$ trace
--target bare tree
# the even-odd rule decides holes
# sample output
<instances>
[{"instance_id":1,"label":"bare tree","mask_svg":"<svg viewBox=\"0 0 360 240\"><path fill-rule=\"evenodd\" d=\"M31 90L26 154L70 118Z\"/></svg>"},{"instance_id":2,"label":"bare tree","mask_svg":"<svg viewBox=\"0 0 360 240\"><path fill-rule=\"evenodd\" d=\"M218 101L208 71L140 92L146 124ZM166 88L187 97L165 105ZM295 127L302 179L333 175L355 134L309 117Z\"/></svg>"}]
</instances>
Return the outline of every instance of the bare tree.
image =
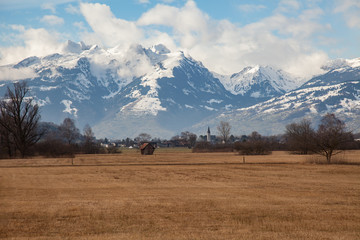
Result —
<instances>
[{"instance_id":1,"label":"bare tree","mask_svg":"<svg viewBox=\"0 0 360 240\"><path fill-rule=\"evenodd\" d=\"M352 135L351 132L345 132L345 123L339 119L333 114L327 114L321 119L321 123L319 126L315 136L315 139L317 147L316 152L326 157L328 163L330 163L333 156L341 152L341 145L349 141Z\"/></svg>"},{"instance_id":2,"label":"bare tree","mask_svg":"<svg viewBox=\"0 0 360 240\"><path fill-rule=\"evenodd\" d=\"M193 133L190 133L188 137L188 142L189 140L190 147L194 147L196 143L197 137L197 135Z\"/></svg>"},{"instance_id":3,"label":"bare tree","mask_svg":"<svg viewBox=\"0 0 360 240\"><path fill-rule=\"evenodd\" d=\"M5 156L8 157L12 158L15 155L16 151L16 150L13 137L11 133L5 128L0 124L0 138L1 154L2 152L1 157Z\"/></svg>"},{"instance_id":4,"label":"bare tree","mask_svg":"<svg viewBox=\"0 0 360 240\"><path fill-rule=\"evenodd\" d=\"M288 146L291 151L297 152L301 154L307 154L314 150L314 140L313 142L315 131L311 128L311 124L310 120L304 119L299 123L292 123L286 126L286 130L285 135L287 143Z\"/></svg>"},{"instance_id":5,"label":"bare tree","mask_svg":"<svg viewBox=\"0 0 360 240\"><path fill-rule=\"evenodd\" d=\"M84 144L84 152L89 154L97 152L96 151L96 149L94 139L94 134L89 124L86 124L83 131L83 135L85 139Z\"/></svg>"},{"instance_id":6,"label":"bare tree","mask_svg":"<svg viewBox=\"0 0 360 240\"><path fill-rule=\"evenodd\" d=\"M135 139L138 143L150 141L151 139L151 135L147 133L140 133Z\"/></svg>"},{"instance_id":7,"label":"bare tree","mask_svg":"<svg viewBox=\"0 0 360 240\"><path fill-rule=\"evenodd\" d=\"M180 138L186 141L189 147L194 147L196 143L197 135L188 131L184 131L186 132L181 132L181 136Z\"/></svg>"},{"instance_id":8,"label":"bare tree","mask_svg":"<svg viewBox=\"0 0 360 240\"><path fill-rule=\"evenodd\" d=\"M227 122L221 121L219 125L218 124L217 129L219 133L220 137L224 143L227 143L229 140L231 127L229 123Z\"/></svg>"},{"instance_id":9,"label":"bare tree","mask_svg":"<svg viewBox=\"0 0 360 240\"><path fill-rule=\"evenodd\" d=\"M89 140L93 141L94 137L94 134L89 124L86 124L83 131L84 133L84 135L85 139L91 141Z\"/></svg>"},{"instance_id":10,"label":"bare tree","mask_svg":"<svg viewBox=\"0 0 360 240\"><path fill-rule=\"evenodd\" d=\"M63 138L64 138L66 142L70 145L74 143L76 139L78 139L80 135L80 131L79 130L76 126L74 120L73 120L69 118L65 118L62 124L60 125L59 129Z\"/></svg>"},{"instance_id":11,"label":"bare tree","mask_svg":"<svg viewBox=\"0 0 360 240\"><path fill-rule=\"evenodd\" d=\"M41 132L39 132L38 127L40 116L38 104L34 104L32 97L26 97L29 92L26 82L18 82L13 84L13 90L8 87L5 95L0 104L0 123L2 135L7 143L10 157L11 157L12 153L10 149L12 144L20 153L22 158L28 154L29 149L41 138Z\"/></svg>"}]
</instances>

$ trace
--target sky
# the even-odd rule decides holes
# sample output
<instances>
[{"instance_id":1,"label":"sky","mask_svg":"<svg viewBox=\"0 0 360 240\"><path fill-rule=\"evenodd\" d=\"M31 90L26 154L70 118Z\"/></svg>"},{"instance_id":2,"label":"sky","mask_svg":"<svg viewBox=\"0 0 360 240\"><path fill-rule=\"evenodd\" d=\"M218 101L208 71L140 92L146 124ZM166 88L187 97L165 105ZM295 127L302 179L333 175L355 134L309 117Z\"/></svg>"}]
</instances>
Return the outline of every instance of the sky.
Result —
<instances>
[{"instance_id":1,"label":"sky","mask_svg":"<svg viewBox=\"0 0 360 240\"><path fill-rule=\"evenodd\" d=\"M307 78L322 72L321 67L329 60L340 58L360 58L360 0L209 0L104 0L100 1L84 0L80 1L64 0L45 1L41 0L0 0L0 65L13 64L29 56L44 56L62 51L62 47L67 40L78 42L82 41L88 45L96 44L105 48L120 47L125 49L135 43L147 47L162 43L173 51L183 51L202 63L212 71L222 74L231 74L241 71L245 66L268 65L280 68L298 77Z\"/></svg>"}]
</instances>

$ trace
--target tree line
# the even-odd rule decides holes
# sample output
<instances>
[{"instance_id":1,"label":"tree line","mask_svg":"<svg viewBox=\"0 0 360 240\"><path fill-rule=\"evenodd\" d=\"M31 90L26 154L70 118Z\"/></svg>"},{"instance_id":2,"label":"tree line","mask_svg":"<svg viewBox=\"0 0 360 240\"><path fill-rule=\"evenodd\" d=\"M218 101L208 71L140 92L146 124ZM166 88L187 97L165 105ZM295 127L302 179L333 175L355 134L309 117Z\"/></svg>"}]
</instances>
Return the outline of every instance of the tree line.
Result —
<instances>
[{"instance_id":1,"label":"tree line","mask_svg":"<svg viewBox=\"0 0 360 240\"><path fill-rule=\"evenodd\" d=\"M142 133L134 139L129 138L110 143L109 139L96 139L90 126L87 124L84 128L82 134L76 126L75 121L70 118L65 118L62 123L58 125L51 122L40 122L41 117L39 107L29 95L29 88L26 82L18 82L7 88L7 90L0 102L0 158L7 158L25 157L35 155L40 155L50 157L72 156L77 153L93 154L98 153L120 153L118 146L136 147L143 142L150 141L158 143L160 146L175 147L179 146L193 148L195 145L198 135L185 131L169 140L152 139L150 135L146 133Z\"/></svg>"},{"instance_id":2,"label":"tree line","mask_svg":"<svg viewBox=\"0 0 360 240\"><path fill-rule=\"evenodd\" d=\"M74 120L67 118L59 125L52 123L48 123L40 122L40 117L39 106L34 102L32 98L28 96L29 90L26 82L18 82L13 84L13 89L8 87L4 97L0 103L0 155L4 158L12 158L19 157L23 158L27 156L36 154L48 156L67 156L72 155L77 152L90 153L94 153L98 152L98 148L96 144L94 134L90 126L86 124L82 135L75 124Z\"/></svg>"},{"instance_id":3,"label":"tree line","mask_svg":"<svg viewBox=\"0 0 360 240\"><path fill-rule=\"evenodd\" d=\"M328 113L322 118L317 130L316 130L311 127L311 121L307 119L304 119L298 123L293 123L286 126L285 136L288 144L289 150L295 153L302 154L316 153L324 156L329 164L333 156L338 154L355 140L352 132L346 130L346 126L344 122L339 119L332 113Z\"/></svg>"},{"instance_id":4,"label":"tree line","mask_svg":"<svg viewBox=\"0 0 360 240\"><path fill-rule=\"evenodd\" d=\"M352 131L347 131L345 123L339 119L333 113L329 113L322 117L317 129L312 128L313 123L308 119L304 119L297 123L292 123L286 126L285 134L274 136L262 136L258 133L254 132L247 136L243 136L234 141L234 136L230 135L231 125L227 122L221 121L217 127L218 133L218 138L214 145L208 142L203 142L196 145L194 151L200 152L205 151L237 151L244 155L259 155L268 154L274 150L287 150L294 154L319 154L326 158L327 163L331 163L331 158L346 149L360 149L360 142L355 142Z\"/></svg>"}]
</instances>

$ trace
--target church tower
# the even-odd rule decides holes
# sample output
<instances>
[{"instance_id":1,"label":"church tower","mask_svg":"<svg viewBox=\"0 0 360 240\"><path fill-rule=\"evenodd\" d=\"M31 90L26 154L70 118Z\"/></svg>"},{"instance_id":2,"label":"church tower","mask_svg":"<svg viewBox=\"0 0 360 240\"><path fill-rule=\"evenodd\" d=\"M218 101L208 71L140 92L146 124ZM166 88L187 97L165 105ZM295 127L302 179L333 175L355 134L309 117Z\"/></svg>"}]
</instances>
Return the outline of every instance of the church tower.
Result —
<instances>
[{"instance_id":1,"label":"church tower","mask_svg":"<svg viewBox=\"0 0 360 240\"><path fill-rule=\"evenodd\" d=\"M211 136L210 129L208 126L207 135L207 142L211 142Z\"/></svg>"}]
</instances>

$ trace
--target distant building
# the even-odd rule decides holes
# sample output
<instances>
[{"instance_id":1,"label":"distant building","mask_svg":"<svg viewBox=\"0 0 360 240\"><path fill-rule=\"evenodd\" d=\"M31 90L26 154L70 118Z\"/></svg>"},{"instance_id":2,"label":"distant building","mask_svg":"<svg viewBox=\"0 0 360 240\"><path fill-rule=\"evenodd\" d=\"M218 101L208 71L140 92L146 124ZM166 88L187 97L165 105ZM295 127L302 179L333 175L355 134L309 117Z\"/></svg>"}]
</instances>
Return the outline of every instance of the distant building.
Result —
<instances>
[{"instance_id":1,"label":"distant building","mask_svg":"<svg viewBox=\"0 0 360 240\"><path fill-rule=\"evenodd\" d=\"M153 154L155 150L155 146L153 144L149 143L144 143L140 146L141 154L144 155L151 155Z\"/></svg>"},{"instance_id":2,"label":"distant building","mask_svg":"<svg viewBox=\"0 0 360 240\"><path fill-rule=\"evenodd\" d=\"M211 134L210 129L208 126L207 135L207 142L211 142Z\"/></svg>"}]
</instances>

